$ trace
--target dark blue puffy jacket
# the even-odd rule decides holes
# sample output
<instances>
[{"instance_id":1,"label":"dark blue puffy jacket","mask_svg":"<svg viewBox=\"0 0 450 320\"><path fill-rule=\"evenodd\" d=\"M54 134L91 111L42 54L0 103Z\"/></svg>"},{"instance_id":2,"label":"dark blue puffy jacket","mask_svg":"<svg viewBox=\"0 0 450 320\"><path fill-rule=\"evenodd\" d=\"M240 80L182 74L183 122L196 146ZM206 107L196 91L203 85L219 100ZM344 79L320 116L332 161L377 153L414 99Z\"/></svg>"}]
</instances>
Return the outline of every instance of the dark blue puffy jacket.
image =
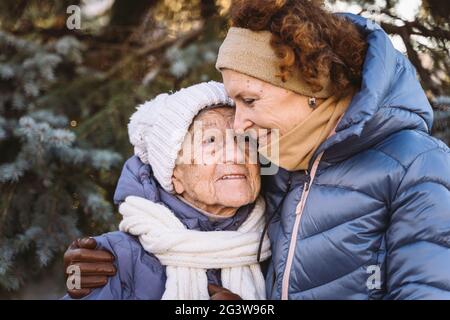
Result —
<instances>
[{"instance_id":1,"label":"dark blue puffy jacket","mask_svg":"<svg viewBox=\"0 0 450 320\"><path fill-rule=\"evenodd\" d=\"M363 68L362 89L355 95L348 110L337 127L337 133L322 144L316 154L325 151L299 223L298 233L292 234L296 218L295 211L308 176L303 172L289 172L282 170L275 176L265 176L263 181L269 213L274 215L269 230L272 247L272 260L267 278L268 297L280 299L284 290L290 299L450 299L450 155L447 146L430 135L433 118L431 107L417 79L415 70L409 61L393 47L386 33L377 25L355 15L345 14L366 34L369 47ZM292 267L286 263L290 247L292 252Z\"/></svg>"},{"instance_id":2,"label":"dark blue puffy jacket","mask_svg":"<svg viewBox=\"0 0 450 320\"><path fill-rule=\"evenodd\" d=\"M109 250L115 257L115 264L118 270L115 276L109 277L108 282L104 287L98 288L82 299L91 300L132 300L136 299L153 300L160 300L165 290L166 275L165 268L154 255L145 251L137 238L124 232L116 231L94 237L98 244L97 249ZM213 221L197 210L188 205L173 195L168 193L158 184L153 176L150 166L143 163L134 155L125 164L114 195L114 201L117 205L124 201L126 197L132 195L142 197L168 206L188 229L204 231L220 231L227 230L232 231L237 230L247 217L254 205L248 205L240 208L233 217ZM221 286L220 270L213 269L207 271L208 282ZM63 299L71 299L67 294Z\"/></svg>"}]
</instances>

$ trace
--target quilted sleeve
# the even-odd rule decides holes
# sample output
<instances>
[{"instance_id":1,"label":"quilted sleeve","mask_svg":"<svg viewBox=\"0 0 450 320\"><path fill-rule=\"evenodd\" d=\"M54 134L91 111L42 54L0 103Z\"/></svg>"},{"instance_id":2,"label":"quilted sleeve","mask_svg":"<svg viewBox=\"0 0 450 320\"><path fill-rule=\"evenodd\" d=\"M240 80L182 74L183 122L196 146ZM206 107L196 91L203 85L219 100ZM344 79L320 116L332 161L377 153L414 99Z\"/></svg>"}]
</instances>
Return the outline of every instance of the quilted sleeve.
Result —
<instances>
[{"instance_id":1,"label":"quilted sleeve","mask_svg":"<svg viewBox=\"0 0 450 320\"><path fill-rule=\"evenodd\" d=\"M438 147L418 155L405 169L405 173L392 202L391 211L391 220L386 234L387 248L386 278L387 299L450 299L450 154L448 149Z\"/></svg>"}]
</instances>

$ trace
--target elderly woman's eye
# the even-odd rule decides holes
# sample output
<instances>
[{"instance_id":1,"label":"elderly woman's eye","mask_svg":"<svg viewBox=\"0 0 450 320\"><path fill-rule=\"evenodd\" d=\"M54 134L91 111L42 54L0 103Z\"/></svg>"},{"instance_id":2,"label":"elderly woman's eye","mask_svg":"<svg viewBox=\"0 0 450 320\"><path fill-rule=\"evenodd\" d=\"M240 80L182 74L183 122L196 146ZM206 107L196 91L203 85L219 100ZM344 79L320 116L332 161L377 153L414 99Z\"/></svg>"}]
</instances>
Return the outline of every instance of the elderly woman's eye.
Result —
<instances>
[{"instance_id":1,"label":"elderly woman's eye","mask_svg":"<svg viewBox=\"0 0 450 320\"><path fill-rule=\"evenodd\" d=\"M211 136L209 137L204 141L207 143L214 143L216 140L215 136Z\"/></svg>"}]
</instances>

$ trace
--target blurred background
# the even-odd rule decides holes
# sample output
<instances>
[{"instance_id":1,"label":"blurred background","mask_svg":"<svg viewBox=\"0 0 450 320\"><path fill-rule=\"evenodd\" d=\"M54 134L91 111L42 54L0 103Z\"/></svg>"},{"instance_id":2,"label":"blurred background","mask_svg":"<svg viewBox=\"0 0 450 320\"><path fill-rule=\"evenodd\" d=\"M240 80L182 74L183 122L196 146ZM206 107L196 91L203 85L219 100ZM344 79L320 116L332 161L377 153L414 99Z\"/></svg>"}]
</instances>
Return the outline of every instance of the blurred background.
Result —
<instances>
[{"instance_id":1,"label":"blurred background","mask_svg":"<svg viewBox=\"0 0 450 320\"><path fill-rule=\"evenodd\" d=\"M73 239L83 235L94 235L116 229L119 217L111 201L123 162L133 154L127 135L127 123L136 106L159 93L177 89L201 81L222 79L214 67L218 48L227 31L230 0L44 0L40 1L2 0L0 4L0 299L54 299L63 296L65 283L62 264L62 254ZM377 21L391 36L395 47L409 57L435 110L434 134L449 144L450 140L450 0L328 1L324 3L331 10L357 13Z\"/></svg>"}]
</instances>

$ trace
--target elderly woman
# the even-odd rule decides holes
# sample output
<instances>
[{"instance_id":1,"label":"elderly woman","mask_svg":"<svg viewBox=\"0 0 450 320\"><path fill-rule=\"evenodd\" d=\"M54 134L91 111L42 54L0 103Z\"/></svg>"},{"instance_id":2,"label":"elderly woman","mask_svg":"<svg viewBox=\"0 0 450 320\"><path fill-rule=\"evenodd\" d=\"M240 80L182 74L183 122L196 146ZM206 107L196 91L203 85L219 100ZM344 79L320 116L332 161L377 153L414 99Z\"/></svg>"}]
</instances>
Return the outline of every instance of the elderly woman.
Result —
<instances>
[{"instance_id":1,"label":"elderly woman","mask_svg":"<svg viewBox=\"0 0 450 320\"><path fill-rule=\"evenodd\" d=\"M260 139L260 153L280 167L276 175L264 176L262 182L270 221L269 234L273 253L266 280L267 297L274 299L450 299L450 153L447 146L430 135L433 117L432 110L411 63L399 52L394 49L387 35L377 24L355 15L329 13L313 1L268 0L264 1L234 1L231 10L233 27L229 31L219 53L216 67L221 71L227 92L236 103L234 128L237 132L250 134ZM281 153L273 155L267 151L277 144ZM259 129L269 129L268 135Z\"/></svg>"},{"instance_id":2,"label":"elderly woman","mask_svg":"<svg viewBox=\"0 0 450 320\"><path fill-rule=\"evenodd\" d=\"M141 106L131 118L129 129L130 139L135 148L135 155L125 164L115 195L115 202L120 204L119 210L123 217L119 227L120 231L105 234L94 238L99 248L107 250L115 256L117 272L104 287L93 290L85 299L209 299L208 283L216 285L209 289L211 294L221 294L220 285L246 299L265 299L264 279L256 257L264 223L264 201L258 197L260 189L259 164L249 162L249 147L238 148L235 139L228 139L235 113L221 83L210 82L196 85L172 94L162 94ZM269 240L265 237L262 258L267 259L270 255Z\"/></svg>"}]
</instances>

